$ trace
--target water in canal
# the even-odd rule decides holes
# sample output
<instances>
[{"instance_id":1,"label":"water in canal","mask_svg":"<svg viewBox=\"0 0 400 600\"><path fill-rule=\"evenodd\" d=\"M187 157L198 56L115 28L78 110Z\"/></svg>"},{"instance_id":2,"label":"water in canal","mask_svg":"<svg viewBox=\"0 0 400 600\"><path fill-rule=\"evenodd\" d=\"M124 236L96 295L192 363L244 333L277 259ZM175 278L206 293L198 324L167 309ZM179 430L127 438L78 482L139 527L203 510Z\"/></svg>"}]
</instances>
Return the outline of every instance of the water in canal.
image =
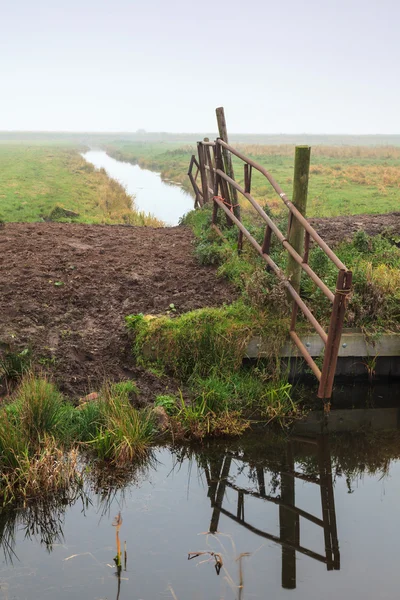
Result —
<instances>
[{"instance_id":1,"label":"water in canal","mask_svg":"<svg viewBox=\"0 0 400 600\"><path fill-rule=\"evenodd\" d=\"M0 521L3 556L0 574L0 599L8 599L153 600L158 599L198 600L288 598L300 600L375 598L393 600L398 597L400 577L398 562L400 543L397 528L400 522L400 436L397 429L399 409L377 409L368 422L393 431L386 433L369 428L367 433L347 433L345 410L332 421L332 433L321 434L321 417L308 419L290 438L269 432L253 434L236 441L207 443L200 448L155 449L149 462L121 484L120 490L93 484L69 506L37 507L28 511L1 513ZM116 553L116 518L120 512L122 523L119 530L122 554L122 568L119 576L114 561ZM347 428L352 428L356 419L353 414ZM126 569L123 548L126 540Z\"/></svg>"},{"instance_id":2,"label":"water in canal","mask_svg":"<svg viewBox=\"0 0 400 600\"><path fill-rule=\"evenodd\" d=\"M144 169L139 166L117 160L109 156L104 151L92 150L81 155L98 169L104 168L109 176L121 183L129 194L135 196L135 206L138 211L150 213L164 222L168 225L177 225L180 219L184 214L193 209L194 199L178 185L166 183L161 179L160 174Z\"/></svg>"}]
</instances>

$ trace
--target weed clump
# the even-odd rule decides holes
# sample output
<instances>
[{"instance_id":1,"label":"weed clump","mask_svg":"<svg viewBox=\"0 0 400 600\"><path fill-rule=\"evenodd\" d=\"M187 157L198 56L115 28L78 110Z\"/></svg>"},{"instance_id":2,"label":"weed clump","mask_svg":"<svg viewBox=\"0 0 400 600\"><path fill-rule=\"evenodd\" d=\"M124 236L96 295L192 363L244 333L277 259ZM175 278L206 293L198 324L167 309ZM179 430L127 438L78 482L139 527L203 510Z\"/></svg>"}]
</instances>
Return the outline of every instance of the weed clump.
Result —
<instances>
[{"instance_id":1,"label":"weed clump","mask_svg":"<svg viewBox=\"0 0 400 600\"><path fill-rule=\"evenodd\" d=\"M29 349L26 348L21 351L14 351L7 347L0 355L0 384L5 383L6 387L10 387L20 379L31 367L31 355Z\"/></svg>"},{"instance_id":2,"label":"weed clump","mask_svg":"<svg viewBox=\"0 0 400 600\"><path fill-rule=\"evenodd\" d=\"M155 430L151 412L147 410L136 410L129 401L129 384L115 386L107 385L103 388L98 405L98 430L89 444L101 460L109 461L119 467L126 465L139 458L143 458L154 438Z\"/></svg>"},{"instance_id":3,"label":"weed clump","mask_svg":"<svg viewBox=\"0 0 400 600\"><path fill-rule=\"evenodd\" d=\"M0 491L5 503L21 502L25 505L34 499L44 499L66 491L69 487L76 488L82 485L82 463L79 459L79 450L87 450L102 460L119 467L131 467L134 460L144 457L155 433L151 411L133 409L130 398L138 393L136 385L130 381L105 385L97 398L75 407L63 397L52 382L45 378L28 373L22 380L9 402L0 407Z\"/></svg>"},{"instance_id":4,"label":"weed clump","mask_svg":"<svg viewBox=\"0 0 400 600\"><path fill-rule=\"evenodd\" d=\"M22 381L16 392L11 409L17 418L23 436L33 444L39 444L46 436L51 435L55 436L61 440L63 437L64 417L69 411L70 406L66 404L62 396L53 383L44 378L39 378L29 373Z\"/></svg>"}]
</instances>

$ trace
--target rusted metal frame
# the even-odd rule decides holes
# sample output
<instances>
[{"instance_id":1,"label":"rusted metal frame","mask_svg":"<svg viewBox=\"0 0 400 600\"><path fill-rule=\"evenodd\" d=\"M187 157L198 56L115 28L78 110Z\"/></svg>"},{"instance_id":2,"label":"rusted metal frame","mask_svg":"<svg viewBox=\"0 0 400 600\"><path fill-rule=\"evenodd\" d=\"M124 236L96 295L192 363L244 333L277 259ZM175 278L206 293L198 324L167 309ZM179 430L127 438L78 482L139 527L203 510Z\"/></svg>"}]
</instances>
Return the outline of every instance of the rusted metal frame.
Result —
<instances>
[{"instance_id":1,"label":"rusted metal frame","mask_svg":"<svg viewBox=\"0 0 400 600\"><path fill-rule=\"evenodd\" d=\"M214 227L214 228L218 229L218 231L222 238L222 233L216 225L217 221L218 209L218 204L215 202L214 197L218 195L218 194L220 179L219 175L216 172L216 170L214 170L214 178L213 201L213 208L212 223ZM214 164L216 165L217 158L216 153L216 147L213 147Z\"/></svg>"},{"instance_id":2,"label":"rusted metal frame","mask_svg":"<svg viewBox=\"0 0 400 600\"><path fill-rule=\"evenodd\" d=\"M245 162L244 167L244 178L245 188L244 188L246 193L250 193L251 191L251 184L252 170L252 166Z\"/></svg>"},{"instance_id":3,"label":"rusted metal frame","mask_svg":"<svg viewBox=\"0 0 400 600\"><path fill-rule=\"evenodd\" d=\"M237 518L241 520L243 522L245 518L244 513L244 496L242 491L238 489L238 494L237 513Z\"/></svg>"},{"instance_id":4,"label":"rusted metal frame","mask_svg":"<svg viewBox=\"0 0 400 600\"><path fill-rule=\"evenodd\" d=\"M313 228L287 197L279 185L266 169L254 161L250 159L222 140L218 137L217 143L228 150L233 154L256 169L266 177L274 189L291 212L295 218L296 217L313 239L326 254L331 261L336 265L338 269L342 269L346 270L346 267Z\"/></svg>"},{"instance_id":5,"label":"rusted metal frame","mask_svg":"<svg viewBox=\"0 0 400 600\"><path fill-rule=\"evenodd\" d=\"M320 485L320 478L314 476L308 475L294 471L281 471L281 474L288 475L297 479L318 485Z\"/></svg>"},{"instance_id":6,"label":"rusted metal frame","mask_svg":"<svg viewBox=\"0 0 400 600\"><path fill-rule=\"evenodd\" d=\"M305 231L304 246L304 248L303 263L308 264L309 251L310 241L310 236L309 232ZM296 320L297 320L298 308L296 303L293 303L292 313L291 318L290 331L294 331L295 330Z\"/></svg>"},{"instance_id":7,"label":"rusted metal frame","mask_svg":"<svg viewBox=\"0 0 400 600\"><path fill-rule=\"evenodd\" d=\"M259 536L274 542L282 546L294 549L298 552L314 559L325 564L326 564L326 557L319 554L313 551L296 544L289 542L281 540L281 538L263 531L251 525L245 521L238 518L234 515L225 509L221 507L220 512L231 519L247 529L253 533Z\"/></svg>"},{"instance_id":8,"label":"rusted metal frame","mask_svg":"<svg viewBox=\"0 0 400 600\"><path fill-rule=\"evenodd\" d=\"M202 189L203 203L206 204L209 198L208 184L208 180L206 171L205 166L206 161L205 160L205 154L202 141L197 143L199 162L199 167L201 179Z\"/></svg>"},{"instance_id":9,"label":"rusted metal frame","mask_svg":"<svg viewBox=\"0 0 400 600\"><path fill-rule=\"evenodd\" d=\"M331 539L331 543L333 558L333 570L340 570L340 556L338 536L337 529L336 516L334 494L333 489L332 474L331 457L329 443L329 439L325 436L320 436L319 440L320 444L320 449L322 449L323 462L324 462L326 468L327 486L326 488Z\"/></svg>"},{"instance_id":10,"label":"rusted metal frame","mask_svg":"<svg viewBox=\"0 0 400 600\"><path fill-rule=\"evenodd\" d=\"M321 371L298 336L295 331L291 330L289 333L290 337L297 347L305 360L318 380L319 382L321 379Z\"/></svg>"},{"instance_id":11,"label":"rusted metal frame","mask_svg":"<svg viewBox=\"0 0 400 600\"><path fill-rule=\"evenodd\" d=\"M330 522L329 505L327 490L328 485L326 467L324 460L322 444L323 442L321 437L320 441L318 455L319 467L321 479L321 484L320 488L321 498L322 513L324 525L324 539L325 551L327 562L327 570L333 570L333 552L331 532Z\"/></svg>"},{"instance_id":12,"label":"rusted metal frame","mask_svg":"<svg viewBox=\"0 0 400 600\"><path fill-rule=\"evenodd\" d=\"M343 326L344 318L348 296L351 290L352 272L345 270L340 270L338 274L335 296L328 332L328 337L325 350L324 359L320 384L318 391L318 397L324 399L329 399L331 396L336 368L339 348Z\"/></svg>"},{"instance_id":13,"label":"rusted metal frame","mask_svg":"<svg viewBox=\"0 0 400 600\"><path fill-rule=\"evenodd\" d=\"M214 197L218 195L219 184L220 182L220 178L214 170L214 189L212 190L213 204L212 222L211 226L214 231L220 236L223 241L228 242L220 229L217 225L218 208L218 204L215 202ZM214 162L215 160L215 148L213 148L214 156Z\"/></svg>"},{"instance_id":14,"label":"rusted metal frame","mask_svg":"<svg viewBox=\"0 0 400 600\"><path fill-rule=\"evenodd\" d=\"M271 243L272 231L268 224L266 227L262 245L261 247L263 253L269 255L270 251L270 245Z\"/></svg>"},{"instance_id":15,"label":"rusted metal frame","mask_svg":"<svg viewBox=\"0 0 400 600\"><path fill-rule=\"evenodd\" d=\"M293 258L310 277L313 281L321 290L332 303L334 299L334 294L318 276L309 265L304 263L302 258L291 245L275 224L249 193L245 192L244 189L221 170L217 168L217 171L221 177L227 181L234 187L244 196L246 197L259 214L270 227L284 247L290 254Z\"/></svg>"},{"instance_id":16,"label":"rusted metal frame","mask_svg":"<svg viewBox=\"0 0 400 600\"><path fill-rule=\"evenodd\" d=\"M227 481L226 486L234 490L243 494L247 495L270 502L279 506L283 506L289 510L317 525L323 527L324 524L322 520L307 512L295 506L284 503L281 499L272 496L266 495L239 487Z\"/></svg>"},{"instance_id":17,"label":"rusted metal frame","mask_svg":"<svg viewBox=\"0 0 400 600\"><path fill-rule=\"evenodd\" d=\"M214 187L214 183L215 175L211 157L210 146L203 142L204 146L204 153L206 161L205 164L207 171L209 175L209 187L215 188Z\"/></svg>"},{"instance_id":18,"label":"rusted metal frame","mask_svg":"<svg viewBox=\"0 0 400 600\"><path fill-rule=\"evenodd\" d=\"M213 511L210 524L210 533L216 533L218 529L219 518L225 493L226 485L229 474L232 459L228 456L225 456L224 460L219 477L218 486L215 493L214 502L212 502Z\"/></svg>"},{"instance_id":19,"label":"rusted metal frame","mask_svg":"<svg viewBox=\"0 0 400 600\"><path fill-rule=\"evenodd\" d=\"M215 177L218 178L218 186L216 186L217 192L214 196L218 196L218 191L220 188L222 198L224 199L224 203L229 207L231 213L233 213L233 209L231 197L229 188L225 180L219 176L218 171L221 173L224 173L224 162L221 147L217 145L215 149L215 155L214 153L215 161ZM227 216L226 218L226 223L228 228L232 227L233 223Z\"/></svg>"},{"instance_id":20,"label":"rusted metal frame","mask_svg":"<svg viewBox=\"0 0 400 600\"><path fill-rule=\"evenodd\" d=\"M201 192L193 176L191 171L189 171L188 174L190 180L194 191L195 193L195 209L197 204L201 207L203 206L203 197Z\"/></svg>"},{"instance_id":21,"label":"rusted metal frame","mask_svg":"<svg viewBox=\"0 0 400 600\"><path fill-rule=\"evenodd\" d=\"M300 443L304 443L316 446L318 445L318 441L314 438L309 437L300 435L291 435L290 438L291 441L295 441Z\"/></svg>"},{"instance_id":22,"label":"rusted metal frame","mask_svg":"<svg viewBox=\"0 0 400 600\"><path fill-rule=\"evenodd\" d=\"M284 274L281 270L271 258L270 256L262 253L262 248L245 227L221 201L217 197L214 200L238 227L251 244L272 269L295 301L296 301L306 317L313 326L325 344L327 340L327 335L321 326L312 314L310 310L290 283L286 278Z\"/></svg>"}]
</instances>

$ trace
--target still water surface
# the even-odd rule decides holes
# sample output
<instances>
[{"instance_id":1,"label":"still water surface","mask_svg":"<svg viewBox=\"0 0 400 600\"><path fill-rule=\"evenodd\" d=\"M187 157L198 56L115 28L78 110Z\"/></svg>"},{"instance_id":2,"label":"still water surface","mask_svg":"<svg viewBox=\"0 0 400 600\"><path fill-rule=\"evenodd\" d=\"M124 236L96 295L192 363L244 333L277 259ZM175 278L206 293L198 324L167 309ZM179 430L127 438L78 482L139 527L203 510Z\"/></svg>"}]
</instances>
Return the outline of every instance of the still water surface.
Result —
<instances>
[{"instance_id":1,"label":"still water surface","mask_svg":"<svg viewBox=\"0 0 400 600\"><path fill-rule=\"evenodd\" d=\"M19 514L14 544L10 535L13 531L12 517L0 516L1 538L4 554L0 574L0 599L98 600L103 599L134 600L176 599L180 600L261 599L396 599L399 591L400 461L399 435L395 432L381 442L381 432L367 435L306 435L287 439L263 434L251 435L237 442L209 444L195 451L160 448L155 451L152 462L119 491L110 493L90 492L90 502L78 500L70 507L42 513L31 519L24 513ZM120 510L123 521L120 532L121 542L127 541L127 567L118 579L113 559L116 553L114 519ZM215 557L207 554L188 560L188 552L216 552L223 563L219 576L215 568Z\"/></svg>"},{"instance_id":2,"label":"still water surface","mask_svg":"<svg viewBox=\"0 0 400 600\"><path fill-rule=\"evenodd\" d=\"M139 166L117 160L109 156L103 151L92 150L81 155L98 169L104 168L109 176L122 184L125 188L128 194L135 196L135 205L137 210L152 214L168 225L177 225L179 220L184 214L193 209L194 203L193 198L180 187L176 185L163 182L159 174L143 169Z\"/></svg>"}]
</instances>

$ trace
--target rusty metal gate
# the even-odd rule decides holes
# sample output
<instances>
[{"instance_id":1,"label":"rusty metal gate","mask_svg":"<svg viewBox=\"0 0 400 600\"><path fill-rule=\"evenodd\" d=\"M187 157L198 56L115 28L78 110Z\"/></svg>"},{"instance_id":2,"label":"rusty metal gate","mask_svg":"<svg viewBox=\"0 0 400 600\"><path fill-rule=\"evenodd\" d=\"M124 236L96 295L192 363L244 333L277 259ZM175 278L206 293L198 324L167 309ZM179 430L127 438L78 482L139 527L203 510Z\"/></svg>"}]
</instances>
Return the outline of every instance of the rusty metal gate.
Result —
<instances>
[{"instance_id":1,"label":"rusty metal gate","mask_svg":"<svg viewBox=\"0 0 400 600\"><path fill-rule=\"evenodd\" d=\"M213 202L212 228L222 235L217 225L217 215L220 208L226 215L228 222L237 226L239 230L238 247L240 252L244 236L282 283L293 301L290 329L289 333L292 340L319 381L318 398L328 399L331 397L344 318L348 296L351 289L352 273L322 239L306 219L289 199L280 186L266 169L220 138L213 141L204 140L197 143L198 155L191 158L188 174L195 194L195 208L201 208L205 203ZM332 308L328 333L323 328L280 267L274 262L270 255L271 238L273 234L301 268L312 280L332 304ZM294 219L300 224L304 231L304 255L300 255L251 194L252 170L257 170L266 178L289 211L288 218L288 232ZM299 308L322 339L325 349L322 370L320 370L296 332L296 321ZM336 286L334 291L330 290L308 263L310 239L319 247L338 270ZM253 237L241 220L239 203L237 199L237 191L247 200L265 223L265 233L261 246ZM231 154L243 161L244 171L244 189L228 173L231 159ZM198 181L199 173L201 181L199 186Z\"/></svg>"}]
</instances>

